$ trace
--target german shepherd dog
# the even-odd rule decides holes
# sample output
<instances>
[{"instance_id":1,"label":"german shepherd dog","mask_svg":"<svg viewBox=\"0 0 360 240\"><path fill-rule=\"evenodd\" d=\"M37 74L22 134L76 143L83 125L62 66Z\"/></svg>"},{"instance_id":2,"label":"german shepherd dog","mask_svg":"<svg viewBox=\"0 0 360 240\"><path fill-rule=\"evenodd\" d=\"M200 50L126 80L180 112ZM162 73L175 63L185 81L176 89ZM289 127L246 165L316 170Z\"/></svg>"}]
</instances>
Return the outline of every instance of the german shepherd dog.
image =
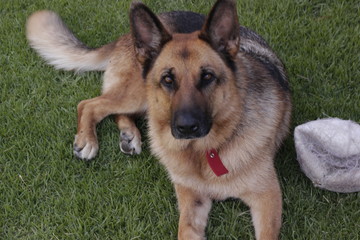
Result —
<instances>
[{"instance_id":1,"label":"german shepherd dog","mask_svg":"<svg viewBox=\"0 0 360 240\"><path fill-rule=\"evenodd\" d=\"M164 13L157 16L144 4L137 2L132 4L130 12L131 33L121 37L116 41L95 49L90 49L78 40L55 13L48 11L39 11L30 16L27 23L27 37L31 46L49 63L59 69L79 71L105 70L101 96L79 102L78 108L78 128L74 144L74 154L81 159L93 159L98 151L96 124L109 115L116 115L115 120L120 130L120 148L125 154L139 154L141 150L141 137L133 119L135 115L146 114L152 151L166 168L175 188L180 215L178 234L178 239L204 239L208 215L213 199L239 198L250 207L257 239L277 239L281 228L282 196L273 161L277 150L288 131L291 108L289 85L283 64L263 39L253 31L239 25L235 0L218 0L206 17L196 13L179 11Z\"/></svg>"}]
</instances>

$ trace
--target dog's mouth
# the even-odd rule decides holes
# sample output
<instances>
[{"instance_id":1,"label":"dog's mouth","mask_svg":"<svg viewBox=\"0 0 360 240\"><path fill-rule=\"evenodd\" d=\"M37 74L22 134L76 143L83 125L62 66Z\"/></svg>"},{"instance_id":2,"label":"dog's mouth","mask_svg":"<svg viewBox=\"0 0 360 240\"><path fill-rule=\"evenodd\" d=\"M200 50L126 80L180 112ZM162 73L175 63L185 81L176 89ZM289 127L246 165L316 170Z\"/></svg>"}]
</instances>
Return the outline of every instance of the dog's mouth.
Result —
<instances>
[{"instance_id":1,"label":"dog's mouth","mask_svg":"<svg viewBox=\"0 0 360 240\"><path fill-rule=\"evenodd\" d=\"M174 114L171 123L171 133L175 139L194 139L204 137L210 132L212 126L212 122L210 117L206 113L186 111L179 111Z\"/></svg>"}]
</instances>

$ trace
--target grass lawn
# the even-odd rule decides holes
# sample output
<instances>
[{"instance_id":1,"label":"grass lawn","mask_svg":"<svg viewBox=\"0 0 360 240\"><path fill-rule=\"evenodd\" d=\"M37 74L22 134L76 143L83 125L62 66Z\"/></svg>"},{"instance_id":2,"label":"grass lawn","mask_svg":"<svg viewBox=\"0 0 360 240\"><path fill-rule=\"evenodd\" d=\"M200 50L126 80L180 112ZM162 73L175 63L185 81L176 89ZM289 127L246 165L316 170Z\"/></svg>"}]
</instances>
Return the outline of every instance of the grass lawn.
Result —
<instances>
[{"instance_id":1,"label":"grass lawn","mask_svg":"<svg viewBox=\"0 0 360 240\"><path fill-rule=\"evenodd\" d=\"M49 9L57 11L81 40L91 47L102 45L129 31L128 9L131 1L106 0L0 0L0 239L176 239L178 216L174 191L164 169L150 153L146 140L142 154L132 157L121 154L118 145L118 130L110 117L98 125L100 150L97 158L89 164L74 158L72 151L73 138L76 131L76 106L79 101L100 95L102 73L92 73L77 75L71 72L58 71L47 65L27 44L24 27L27 16L36 10ZM287 67L292 87L294 106L292 128L307 121L330 116L360 121L360 2L356 0L238 0L238 9L240 22L261 34L281 57ZM360 193L340 194L315 188L301 171L297 162L292 134L287 140L277 156L276 163L283 191L284 207L281 239L316 239L360 239ZM248 208L241 201L229 200L215 203L210 215L207 231L208 239L255 239ZM207 13L214 1L180 0L176 1L162 0L155 1L144 0L156 13L178 9ZM139 125L146 137L146 123L140 120Z\"/></svg>"}]
</instances>

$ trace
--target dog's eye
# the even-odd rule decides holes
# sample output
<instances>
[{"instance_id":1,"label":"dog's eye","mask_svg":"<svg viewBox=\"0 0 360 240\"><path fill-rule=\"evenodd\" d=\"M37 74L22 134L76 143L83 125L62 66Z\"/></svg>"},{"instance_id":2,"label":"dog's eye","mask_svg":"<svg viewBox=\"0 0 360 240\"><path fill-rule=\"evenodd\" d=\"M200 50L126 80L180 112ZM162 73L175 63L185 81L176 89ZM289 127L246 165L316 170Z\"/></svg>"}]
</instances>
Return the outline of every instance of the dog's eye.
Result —
<instances>
[{"instance_id":1,"label":"dog's eye","mask_svg":"<svg viewBox=\"0 0 360 240\"><path fill-rule=\"evenodd\" d=\"M211 81L212 80L214 76L210 73L203 73L202 78L203 81Z\"/></svg>"},{"instance_id":2,"label":"dog's eye","mask_svg":"<svg viewBox=\"0 0 360 240\"><path fill-rule=\"evenodd\" d=\"M201 77L200 81L198 85L198 88L204 88L214 81L216 79L213 73L205 71L201 73Z\"/></svg>"},{"instance_id":3,"label":"dog's eye","mask_svg":"<svg viewBox=\"0 0 360 240\"><path fill-rule=\"evenodd\" d=\"M161 84L167 88L171 90L174 89L175 82L174 77L172 74L167 74L163 76L162 76L161 80Z\"/></svg>"},{"instance_id":4,"label":"dog's eye","mask_svg":"<svg viewBox=\"0 0 360 240\"><path fill-rule=\"evenodd\" d=\"M163 78L163 82L168 85L169 85L173 83L173 78L170 76L166 76Z\"/></svg>"}]
</instances>

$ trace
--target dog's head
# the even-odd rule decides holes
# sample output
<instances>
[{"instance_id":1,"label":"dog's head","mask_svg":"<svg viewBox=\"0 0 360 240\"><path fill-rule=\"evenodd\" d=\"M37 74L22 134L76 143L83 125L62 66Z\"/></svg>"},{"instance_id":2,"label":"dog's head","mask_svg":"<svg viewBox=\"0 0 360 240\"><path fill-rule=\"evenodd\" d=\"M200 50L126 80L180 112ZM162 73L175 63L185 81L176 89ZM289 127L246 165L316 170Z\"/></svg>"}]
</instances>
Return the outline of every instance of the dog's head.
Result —
<instances>
[{"instance_id":1,"label":"dog's head","mask_svg":"<svg viewBox=\"0 0 360 240\"><path fill-rule=\"evenodd\" d=\"M177 139L191 139L205 137L217 123L214 118L226 117L220 115L225 112L223 108L228 108L229 95L232 90L227 89L230 81L234 82L235 76L235 59L239 46L239 30L235 2L231 0L218 0L207 17L202 29L188 34L170 33L160 20L144 5L140 3L134 3L131 9L130 18L137 59L143 65L143 75L146 80L150 118L155 118L159 126L163 127L165 131L171 129L172 136Z\"/></svg>"}]
</instances>

